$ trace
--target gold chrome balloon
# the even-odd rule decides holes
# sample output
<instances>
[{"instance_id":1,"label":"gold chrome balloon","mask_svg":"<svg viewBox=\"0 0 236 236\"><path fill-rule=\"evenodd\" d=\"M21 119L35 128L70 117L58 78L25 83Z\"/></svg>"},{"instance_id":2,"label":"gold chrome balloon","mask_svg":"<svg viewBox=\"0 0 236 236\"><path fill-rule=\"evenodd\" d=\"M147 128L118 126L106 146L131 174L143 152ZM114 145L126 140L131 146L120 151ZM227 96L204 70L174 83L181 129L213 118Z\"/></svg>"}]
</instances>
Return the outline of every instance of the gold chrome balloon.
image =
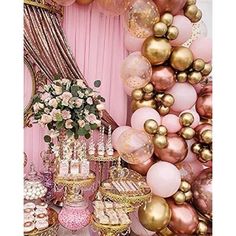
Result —
<instances>
[{"instance_id":1,"label":"gold chrome balloon","mask_svg":"<svg viewBox=\"0 0 236 236\"><path fill-rule=\"evenodd\" d=\"M163 116L168 114L170 110L170 108L163 105L162 105L157 108L157 109L160 115Z\"/></svg>"},{"instance_id":2,"label":"gold chrome balloon","mask_svg":"<svg viewBox=\"0 0 236 236\"><path fill-rule=\"evenodd\" d=\"M164 63L170 57L171 51L171 46L167 39L161 38L157 38L153 36L149 36L144 42L142 46L142 55L148 59L152 65L160 65Z\"/></svg>"},{"instance_id":3,"label":"gold chrome balloon","mask_svg":"<svg viewBox=\"0 0 236 236\"><path fill-rule=\"evenodd\" d=\"M136 105L137 109L144 107L149 107L155 109L156 109L156 103L154 99L153 99L146 101L147 100L136 101Z\"/></svg>"},{"instance_id":4,"label":"gold chrome balloon","mask_svg":"<svg viewBox=\"0 0 236 236\"><path fill-rule=\"evenodd\" d=\"M147 120L146 120L144 124L144 130L149 134L153 134L157 133L158 128L158 124L155 120L151 119Z\"/></svg>"},{"instance_id":5,"label":"gold chrome balloon","mask_svg":"<svg viewBox=\"0 0 236 236\"><path fill-rule=\"evenodd\" d=\"M153 30L154 31L154 35L157 37L162 37L166 34L167 30L168 29L166 24L162 22L159 22L155 24Z\"/></svg>"},{"instance_id":6,"label":"gold chrome balloon","mask_svg":"<svg viewBox=\"0 0 236 236\"><path fill-rule=\"evenodd\" d=\"M181 125L187 127L191 125L192 125L192 124L194 121L194 117L191 113L187 112L183 113L182 113L179 119Z\"/></svg>"},{"instance_id":7,"label":"gold chrome balloon","mask_svg":"<svg viewBox=\"0 0 236 236\"><path fill-rule=\"evenodd\" d=\"M143 97L144 100L149 100L153 98L154 97L154 93L152 92L148 93L145 93Z\"/></svg>"},{"instance_id":8,"label":"gold chrome balloon","mask_svg":"<svg viewBox=\"0 0 236 236\"><path fill-rule=\"evenodd\" d=\"M212 130L204 130L200 136L202 142L208 144L212 143Z\"/></svg>"},{"instance_id":9,"label":"gold chrome balloon","mask_svg":"<svg viewBox=\"0 0 236 236\"><path fill-rule=\"evenodd\" d=\"M196 84L198 84L202 79L202 74L200 72L194 71L192 72L188 75L188 82L193 85Z\"/></svg>"},{"instance_id":10,"label":"gold chrome balloon","mask_svg":"<svg viewBox=\"0 0 236 236\"><path fill-rule=\"evenodd\" d=\"M195 5L189 5L191 6L187 6L184 13L186 17L187 17L191 20L194 16L195 17L198 11L198 7Z\"/></svg>"},{"instance_id":11,"label":"gold chrome balloon","mask_svg":"<svg viewBox=\"0 0 236 236\"><path fill-rule=\"evenodd\" d=\"M153 139L153 142L154 146L160 149L162 149L166 147L167 147L168 144L167 137L163 135L156 134Z\"/></svg>"},{"instance_id":12,"label":"gold chrome balloon","mask_svg":"<svg viewBox=\"0 0 236 236\"><path fill-rule=\"evenodd\" d=\"M188 76L186 72L181 72L177 74L177 78L178 82L183 83L187 81Z\"/></svg>"},{"instance_id":13,"label":"gold chrome balloon","mask_svg":"<svg viewBox=\"0 0 236 236\"><path fill-rule=\"evenodd\" d=\"M143 99L144 93L142 90L143 89L135 89L134 91L133 89L132 95L131 95L133 99L137 100L138 101Z\"/></svg>"},{"instance_id":14,"label":"gold chrome balloon","mask_svg":"<svg viewBox=\"0 0 236 236\"><path fill-rule=\"evenodd\" d=\"M153 92L154 88L153 84L152 83L148 83L144 88L143 86L143 90L146 94L147 93Z\"/></svg>"},{"instance_id":15,"label":"gold chrome balloon","mask_svg":"<svg viewBox=\"0 0 236 236\"><path fill-rule=\"evenodd\" d=\"M186 5L186 6L195 5L196 4L196 0L187 0Z\"/></svg>"},{"instance_id":16,"label":"gold chrome balloon","mask_svg":"<svg viewBox=\"0 0 236 236\"><path fill-rule=\"evenodd\" d=\"M210 74L212 70L212 66L209 62L208 64L205 64L205 66L203 70L201 71L202 75L206 76Z\"/></svg>"},{"instance_id":17,"label":"gold chrome balloon","mask_svg":"<svg viewBox=\"0 0 236 236\"><path fill-rule=\"evenodd\" d=\"M181 180L180 190L184 192L188 192L191 188L191 186L187 181L183 180L182 182Z\"/></svg>"},{"instance_id":18,"label":"gold chrome balloon","mask_svg":"<svg viewBox=\"0 0 236 236\"><path fill-rule=\"evenodd\" d=\"M202 11L199 9L198 8L197 14L193 17L191 18L191 22L195 23L201 20L202 16Z\"/></svg>"},{"instance_id":19,"label":"gold chrome balloon","mask_svg":"<svg viewBox=\"0 0 236 236\"><path fill-rule=\"evenodd\" d=\"M185 127L183 128L182 128L180 132L182 137L187 140L189 140L193 138L195 134L195 130L193 128L189 127Z\"/></svg>"},{"instance_id":20,"label":"gold chrome balloon","mask_svg":"<svg viewBox=\"0 0 236 236\"><path fill-rule=\"evenodd\" d=\"M193 68L194 70L199 72L200 71L204 69L205 64L204 60L200 59L195 59L197 60L194 60L193 64Z\"/></svg>"},{"instance_id":21,"label":"gold chrome balloon","mask_svg":"<svg viewBox=\"0 0 236 236\"><path fill-rule=\"evenodd\" d=\"M199 235L202 235L203 236L207 234L208 227L206 223L202 221L199 221L199 222L196 233Z\"/></svg>"},{"instance_id":22,"label":"gold chrome balloon","mask_svg":"<svg viewBox=\"0 0 236 236\"><path fill-rule=\"evenodd\" d=\"M202 145L200 143L197 143L193 144L191 148L192 152L196 154L200 154L200 153L202 150Z\"/></svg>"},{"instance_id":23,"label":"gold chrome balloon","mask_svg":"<svg viewBox=\"0 0 236 236\"><path fill-rule=\"evenodd\" d=\"M202 160L208 162L206 161L211 161L212 159L212 153L209 149L205 148L200 152L200 156Z\"/></svg>"},{"instance_id":24,"label":"gold chrome balloon","mask_svg":"<svg viewBox=\"0 0 236 236\"><path fill-rule=\"evenodd\" d=\"M158 231L166 227L170 221L171 217L171 212L167 203L165 199L158 196L152 195L152 197L150 201L149 202L145 202L143 205L139 207L138 214L140 223L147 229L151 231Z\"/></svg>"},{"instance_id":25,"label":"gold chrome balloon","mask_svg":"<svg viewBox=\"0 0 236 236\"><path fill-rule=\"evenodd\" d=\"M159 135L163 135L166 136L168 132L167 128L165 126L161 125L159 127L158 125L157 132Z\"/></svg>"},{"instance_id":26,"label":"gold chrome balloon","mask_svg":"<svg viewBox=\"0 0 236 236\"><path fill-rule=\"evenodd\" d=\"M172 53L170 58L170 62L172 67L177 70L182 71L187 70L185 69L189 68L193 61L193 55L190 49L189 49L185 47L182 46L175 48Z\"/></svg>"},{"instance_id":27,"label":"gold chrome balloon","mask_svg":"<svg viewBox=\"0 0 236 236\"><path fill-rule=\"evenodd\" d=\"M161 22L165 23L168 27L169 26L173 23L173 15L170 13L164 13L161 17Z\"/></svg>"},{"instance_id":28,"label":"gold chrome balloon","mask_svg":"<svg viewBox=\"0 0 236 236\"><path fill-rule=\"evenodd\" d=\"M176 204L182 204L186 201L185 194L181 191L177 191L173 196L173 198Z\"/></svg>"},{"instance_id":29,"label":"gold chrome balloon","mask_svg":"<svg viewBox=\"0 0 236 236\"><path fill-rule=\"evenodd\" d=\"M185 198L187 202L188 201L192 199L193 195L192 191L190 189L189 191L184 193L185 194Z\"/></svg>"},{"instance_id":30,"label":"gold chrome balloon","mask_svg":"<svg viewBox=\"0 0 236 236\"><path fill-rule=\"evenodd\" d=\"M162 97L166 94L162 93L157 93L159 94L156 94L155 100L159 102L162 101Z\"/></svg>"},{"instance_id":31,"label":"gold chrome balloon","mask_svg":"<svg viewBox=\"0 0 236 236\"><path fill-rule=\"evenodd\" d=\"M177 38L179 33L179 32L178 28L174 26L170 26L167 31L167 37L169 40L173 40Z\"/></svg>"},{"instance_id":32,"label":"gold chrome balloon","mask_svg":"<svg viewBox=\"0 0 236 236\"><path fill-rule=\"evenodd\" d=\"M167 107L169 107L173 105L175 100L174 101L174 97L170 94L166 94L162 97L162 101L161 99L163 105Z\"/></svg>"}]
</instances>

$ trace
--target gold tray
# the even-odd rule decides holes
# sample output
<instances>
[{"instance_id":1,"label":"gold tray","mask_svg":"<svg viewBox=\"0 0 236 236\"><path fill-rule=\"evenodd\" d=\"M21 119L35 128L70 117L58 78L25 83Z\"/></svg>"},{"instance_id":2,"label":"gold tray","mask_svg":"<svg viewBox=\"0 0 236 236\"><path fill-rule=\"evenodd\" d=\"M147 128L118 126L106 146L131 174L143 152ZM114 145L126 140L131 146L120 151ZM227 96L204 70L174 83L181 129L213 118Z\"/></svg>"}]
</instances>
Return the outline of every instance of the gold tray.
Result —
<instances>
[{"instance_id":1,"label":"gold tray","mask_svg":"<svg viewBox=\"0 0 236 236\"><path fill-rule=\"evenodd\" d=\"M112 179L108 179L104 181L103 181L99 189L99 190L103 196L108 198L115 202L121 203L126 205L126 204L135 206L140 206L143 202L148 201L151 197L151 189L149 188L140 188L142 194L122 193L118 192L115 188L109 189L103 187L103 183L110 183L114 180ZM129 174L125 177L118 180L131 180L136 183L143 181L145 182L145 179L140 175L137 172L130 170Z\"/></svg>"},{"instance_id":2,"label":"gold tray","mask_svg":"<svg viewBox=\"0 0 236 236\"><path fill-rule=\"evenodd\" d=\"M118 161L119 153L117 152L113 152L115 153L111 156L106 156L108 155L104 156L88 155L87 157L89 161L104 162Z\"/></svg>"},{"instance_id":3,"label":"gold tray","mask_svg":"<svg viewBox=\"0 0 236 236\"><path fill-rule=\"evenodd\" d=\"M57 236L57 232L59 227L58 215L56 211L54 209L50 208L48 209L49 219L49 227L45 229L41 230L34 229L33 231L26 233L24 233L24 236Z\"/></svg>"},{"instance_id":4,"label":"gold tray","mask_svg":"<svg viewBox=\"0 0 236 236\"><path fill-rule=\"evenodd\" d=\"M68 177L68 178L57 176L56 176L54 181L55 181L56 184L66 186L68 187L73 186L77 186L83 188L85 188L91 186L95 181L96 177L94 172L90 171L90 173L88 177L86 178L77 177L77 178Z\"/></svg>"},{"instance_id":5,"label":"gold tray","mask_svg":"<svg viewBox=\"0 0 236 236\"><path fill-rule=\"evenodd\" d=\"M123 225L119 224L121 225L112 225L108 224L108 225L98 223L92 216L92 218L91 223L94 229L96 229L96 230L101 232L103 236L104 235L109 236L114 236L119 234L129 229L130 224Z\"/></svg>"}]
</instances>

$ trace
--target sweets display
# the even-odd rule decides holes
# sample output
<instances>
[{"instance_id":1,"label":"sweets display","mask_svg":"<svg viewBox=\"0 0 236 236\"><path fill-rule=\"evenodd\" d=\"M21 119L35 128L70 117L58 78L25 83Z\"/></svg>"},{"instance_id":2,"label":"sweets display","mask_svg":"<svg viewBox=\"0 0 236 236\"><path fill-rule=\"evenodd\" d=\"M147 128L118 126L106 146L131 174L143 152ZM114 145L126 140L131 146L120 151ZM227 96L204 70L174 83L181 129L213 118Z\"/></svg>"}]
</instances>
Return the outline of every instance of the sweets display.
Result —
<instances>
[{"instance_id":1,"label":"sweets display","mask_svg":"<svg viewBox=\"0 0 236 236\"><path fill-rule=\"evenodd\" d=\"M49 225L49 218L48 209L47 211L48 206L46 203L42 203L35 205L34 203L30 202L24 204L24 232L27 233L33 231L34 229L41 230L47 228Z\"/></svg>"},{"instance_id":2,"label":"sweets display","mask_svg":"<svg viewBox=\"0 0 236 236\"><path fill-rule=\"evenodd\" d=\"M123 225L130 224L131 222L128 216L124 210L121 208L123 207L121 204L110 201L95 201L93 202L94 208L94 216L97 222L101 224L104 224L109 225L107 224L113 225L117 225L121 224Z\"/></svg>"}]
</instances>

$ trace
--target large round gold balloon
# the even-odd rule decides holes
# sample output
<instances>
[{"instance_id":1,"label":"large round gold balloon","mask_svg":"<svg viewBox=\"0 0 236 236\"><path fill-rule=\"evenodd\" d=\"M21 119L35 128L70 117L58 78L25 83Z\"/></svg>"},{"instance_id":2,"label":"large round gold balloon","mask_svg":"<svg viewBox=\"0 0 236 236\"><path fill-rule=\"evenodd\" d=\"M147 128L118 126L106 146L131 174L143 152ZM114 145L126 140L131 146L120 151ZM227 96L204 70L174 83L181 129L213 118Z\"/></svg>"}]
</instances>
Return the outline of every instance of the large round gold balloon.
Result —
<instances>
[{"instance_id":1,"label":"large round gold balloon","mask_svg":"<svg viewBox=\"0 0 236 236\"><path fill-rule=\"evenodd\" d=\"M171 46L167 39L161 38L157 38L153 36L149 36L144 42L142 46L142 54L149 60L152 65L160 65L164 63L170 57L171 51Z\"/></svg>"},{"instance_id":2,"label":"large round gold balloon","mask_svg":"<svg viewBox=\"0 0 236 236\"><path fill-rule=\"evenodd\" d=\"M170 221L171 217L171 212L169 207L165 199L158 196L153 195L150 201L145 203L141 206L140 206L138 211L139 219L142 225L147 229L151 231L159 231L167 226Z\"/></svg>"},{"instance_id":3,"label":"large round gold balloon","mask_svg":"<svg viewBox=\"0 0 236 236\"><path fill-rule=\"evenodd\" d=\"M170 58L171 66L175 69L181 71L183 71L189 68L193 61L193 55L190 49L189 49L185 47L182 46L175 48L172 53Z\"/></svg>"},{"instance_id":4,"label":"large round gold balloon","mask_svg":"<svg viewBox=\"0 0 236 236\"><path fill-rule=\"evenodd\" d=\"M153 99L149 100L147 100L135 101L135 103L133 107L133 111L134 111L140 108L145 107L149 107L155 109L156 109L156 101Z\"/></svg>"}]
</instances>

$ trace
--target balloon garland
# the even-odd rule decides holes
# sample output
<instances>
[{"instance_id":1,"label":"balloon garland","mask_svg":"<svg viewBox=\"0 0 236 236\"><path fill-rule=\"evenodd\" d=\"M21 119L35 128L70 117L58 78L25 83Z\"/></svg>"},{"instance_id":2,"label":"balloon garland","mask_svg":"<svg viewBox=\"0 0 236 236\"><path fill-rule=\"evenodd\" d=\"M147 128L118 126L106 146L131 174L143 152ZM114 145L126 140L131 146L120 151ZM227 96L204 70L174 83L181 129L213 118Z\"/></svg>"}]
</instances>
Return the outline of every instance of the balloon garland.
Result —
<instances>
[{"instance_id":1,"label":"balloon garland","mask_svg":"<svg viewBox=\"0 0 236 236\"><path fill-rule=\"evenodd\" d=\"M159 236L182 235L211 235L212 215L212 192L211 188L212 178L212 84L208 78L212 70L211 62L212 56L212 50L211 39L207 37L205 23L201 21L202 13L196 4L196 0L94 0L99 5L104 14L115 15L124 15L125 47L130 53L122 63L120 76L124 84L124 88L128 95L132 97L131 107L133 114L131 118L131 126L121 126L114 131L112 137L112 144L130 168L145 176L153 194L152 199L139 207L138 212L132 213L133 221L130 228L135 232L139 232L143 235L152 235L156 232ZM54 0L63 6L67 6L75 2L74 0ZM77 4L90 4L93 0L76 0Z\"/></svg>"}]
</instances>

